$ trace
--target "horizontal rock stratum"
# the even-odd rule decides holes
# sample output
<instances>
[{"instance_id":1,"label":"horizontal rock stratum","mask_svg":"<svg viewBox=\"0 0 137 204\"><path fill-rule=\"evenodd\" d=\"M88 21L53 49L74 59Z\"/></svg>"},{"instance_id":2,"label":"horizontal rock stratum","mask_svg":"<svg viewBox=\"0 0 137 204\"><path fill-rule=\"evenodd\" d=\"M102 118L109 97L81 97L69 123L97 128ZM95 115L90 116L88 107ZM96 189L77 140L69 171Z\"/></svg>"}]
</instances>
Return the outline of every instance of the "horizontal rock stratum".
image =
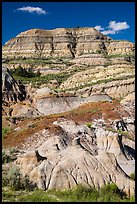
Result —
<instances>
[{"instance_id":1,"label":"horizontal rock stratum","mask_svg":"<svg viewBox=\"0 0 137 204\"><path fill-rule=\"evenodd\" d=\"M59 28L51 30L32 29L22 32L15 37L6 42L2 49L2 58L14 58L23 57L27 58L31 57L42 58L40 57L59 56L68 56L73 57L78 56L89 53L91 54L98 53L105 53L109 55L116 54L131 54L134 50L134 43L124 40L113 40L109 37L105 36L94 28L84 28Z\"/></svg>"}]
</instances>

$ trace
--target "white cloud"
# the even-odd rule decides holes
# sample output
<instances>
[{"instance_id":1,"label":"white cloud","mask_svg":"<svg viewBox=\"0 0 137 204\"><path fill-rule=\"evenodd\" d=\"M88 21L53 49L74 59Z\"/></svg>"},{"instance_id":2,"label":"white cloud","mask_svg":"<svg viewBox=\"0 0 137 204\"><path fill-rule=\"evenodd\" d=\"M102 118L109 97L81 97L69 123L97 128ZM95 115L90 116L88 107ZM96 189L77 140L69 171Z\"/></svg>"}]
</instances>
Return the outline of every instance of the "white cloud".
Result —
<instances>
[{"instance_id":1,"label":"white cloud","mask_svg":"<svg viewBox=\"0 0 137 204\"><path fill-rule=\"evenodd\" d=\"M113 30L107 30L105 31L100 32L105 35L111 34L115 34L117 32Z\"/></svg>"},{"instance_id":2,"label":"white cloud","mask_svg":"<svg viewBox=\"0 0 137 204\"><path fill-rule=\"evenodd\" d=\"M125 22L120 22L116 23L116 21L110 21L109 24L108 28L109 28L115 31L123 30L129 28L129 25Z\"/></svg>"},{"instance_id":3,"label":"white cloud","mask_svg":"<svg viewBox=\"0 0 137 204\"><path fill-rule=\"evenodd\" d=\"M41 15L42 14L46 15L48 13L46 11L39 7L35 7L28 6L20 8L16 9L19 11L23 11L31 13L35 13Z\"/></svg>"},{"instance_id":4,"label":"white cloud","mask_svg":"<svg viewBox=\"0 0 137 204\"><path fill-rule=\"evenodd\" d=\"M112 34L116 34L120 32L118 31L124 30L129 28L129 24L128 26L127 22L117 22L116 24L116 21L110 21L109 24L109 26L105 27L109 29L108 30L103 28L104 27L98 26L98 25L93 28L97 29L98 31L102 31L100 32L105 35Z\"/></svg>"},{"instance_id":5,"label":"white cloud","mask_svg":"<svg viewBox=\"0 0 137 204\"><path fill-rule=\"evenodd\" d=\"M97 26L94 27L95 29L99 31L104 30L104 28L102 28L102 27L97 25Z\"/></svg>"}]
</instances>

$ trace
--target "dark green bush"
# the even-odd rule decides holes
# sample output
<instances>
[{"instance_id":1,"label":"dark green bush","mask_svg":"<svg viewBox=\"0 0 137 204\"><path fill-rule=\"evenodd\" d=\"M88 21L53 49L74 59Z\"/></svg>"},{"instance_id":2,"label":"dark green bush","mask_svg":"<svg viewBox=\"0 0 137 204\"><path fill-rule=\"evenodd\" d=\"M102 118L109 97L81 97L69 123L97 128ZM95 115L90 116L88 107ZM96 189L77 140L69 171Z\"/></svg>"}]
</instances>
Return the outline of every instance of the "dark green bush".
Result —
<instances>
[{"instance_id":1,"label":"dark green bush","mask_svg":"<svg viewBox=\"0 0 137 204\"><path fill-rule=\"evenodd\" d=\"M8 173L5 175L3 175L2 182L3 182L3 186L8 186L13 187L11 188L15 191L20 190L33 190L33 189L35 186L31 184L30 180L29 182L29 177L26 175L25 177L21 175L19 170L18 167L14 166L11 166L9 169Z\"/></svg>"},{"instance_id":2,"label":"dark green bush","mask_svg":"<svg viewBox=\"0 0 137 204\"><path fill-rule=\"evenodd\" d=\"M11 154L7 154L5 150L2 150L2 164L7 163L12 161Z\"/></svg>"},{"instance_id":3,"label":"dark green bush","mask_svg":"<svg viewBox=\"0 0 137 204\"><path fill-rule=\"evenodd\" d=\"M13 161L17 158L14 153L16 152L16 149L12 148L11 148L8 153L8 151L6 152L4 148L2 151L2 164L3 164Z\"/></svg>"},{"instance_id":4,"label":"dark green bush","mask_svg":"<svg viewBox=\"0 0 137 204\"><path fill-rule=\"evenodd\" d=\"M15 69L11 70L11 73L14 75L22 77L26 77L30 78L35 77L39 77L41 74L39 69L36 73L35 73L32 67L28 68L29 69L23 68L19 65L19 67Z\"/></svg>"},{"instance_id":5,"label":"dark green bush","mask_svg":"<svg viewBox=\"0 0 137 204\"><path fill-rule=\"evenodd\" d=\"M130 177L131 179L135 180L135 172L131 174Z\"/></svg>"},{"instance_id":6,"label":"dark green bush","mask_svg":"<svg viewBox=\"0 0 137 204\"><path fill-rule=\"evenodd\" d=\"M92 127L92 123L87 123L87 125L86 123L87 127L91 128Z\"/></svg>"},{"instance_id":7,"label":"dark green bush","mask_svg":"<svg viewBox=\"0 0 137 204\"><path fill-rule=\"evenodd\" d=\"M88 201L96 201L99 195L98 191L94 188L92 187L88 188L90 187L86 187L82 185L78 185L73 191L73 196L77 199L75 200Z\"/></svg>"},{"instance_id":8,"label":"dark green bush","mask_svg":"<svg viewBox=\"0 0 137 204\"><path fill-rule=\"evenodd\" d=\"M115 201L117 202L121 200L122 199L126 198L126 197L125 193L120 190L117 186L116 184L112 183L110 184L108 184L102 187L99 191L99 197L98 201L101 202L111 202Z\"/></svg>"}]
</instances>

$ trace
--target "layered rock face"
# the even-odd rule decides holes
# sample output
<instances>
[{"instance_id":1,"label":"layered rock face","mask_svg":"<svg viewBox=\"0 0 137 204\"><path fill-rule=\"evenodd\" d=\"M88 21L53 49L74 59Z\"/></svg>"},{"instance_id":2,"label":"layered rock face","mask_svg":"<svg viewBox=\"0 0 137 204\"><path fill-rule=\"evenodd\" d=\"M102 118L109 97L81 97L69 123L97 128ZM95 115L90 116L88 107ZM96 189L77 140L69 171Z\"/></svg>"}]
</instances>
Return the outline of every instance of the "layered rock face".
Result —
<instances>
[{"instance_id":1,"label":"layered rock face","mask_svg":"<svg viewBox=\"0 0 137 204\"><path fill-rule=\"evenodd\" d=\"M93 126L94 127L90 128L85 125L75 123L73 120L68 120L64 118L59 118L54 124L62 129L62 134L56 135L48 136L44 143L37 148L32 151L26 153L17 159L15 163L19 166L20 170L23 175L28 175L33 184L45 190L50 189L64 189L71 188L79 184L85 185L89 187L93 186L94 187L99 188L105 184L112 182L116 183L118 187L129 195L134 195L135 186L134 181L129 178L125 169L124 164L129 161L129 166L131 166L130 161L136 155L132 154L131 156L131 150L135 147L130 148L126 148L132 145L126 141L126 146L123 142L122 136L115 132L106 129L105 125L103 120L97 120L93 122ZM121 128L124 123L120 121L114 121L113 124L114 128L118 128L115 124L120 123L119 128ZM123 127L128 129L128 125ZM128 168L133 172L133 168ZM121 160L124 163L120 163Z\"/></svg>"},{"instance_id":2,"label":"layered rock face","mask_svg":"<svg viewBox=\"0 0 137 204\"><path fill-rule=\"evenodd\" d=\"M115 86L119 87L121 85L118 83L121 83L122 85L122 79L127 78L128 80L127 84L130 84L131 86L129 89L130 92L132 92L135 90L134 85L134 79L135 71L133 66L131 65L122 64L117 65L110 65L106 67L102 66L96 66L95 68L91 68L81 72L79 72L68 78L65 82L61 84L60 88L65 89L75 88L86 85L87 86L91 84L92 84L93 89L95 90L94 85L95 82L99 87L98 83L105 81L106 81L105 84L108 83L108 87L115 87ZM126 81L124 81L123 82L124 85L124 82L126 87ZM126 94L125 92L125 95L129 94L128 93L128 89ZM124 96L124 92L122 91L121 92ZM101 86L103 88L103 84L101 83ZM113 81L110 83L109 85L109 81ZM133 88L132 86L131 84L133 84ZM97 83L97 80L99 82ZM107 87L105 88L108 89ZM132 79L129 79L130 78ZM119 81L120 79L120 82ZM126 90L125 91L126 93ZM119 93L120 95L120 92Z\"/></svg>"},{"instance_id":3,"label":"layered rock face","mask_svg":"<svg viewBox=\"0 0 137 204\"><path fill-rule=\"evenodd\" d=\"M2 51L3 55L3 58L10 58L27 57L25 58L34 57L39 58L43 57L54 56L68 56L73 57L78 56L89 53L91 54L96 53L105 53L110 55L113 54L132 54L134 47L133 43L126 41L114 41L110 38L104 35L95 29L93 28L58 28L53 30L48 30L32 29L21 33L14 38L10 39L3 47Z\"/></svg>"},{"instance_id":4,"label":"layered rock face","mask_svg":"<svg viewBox=\"0 0 137 204\"><path fill-rule=\"evenodd\" d=\"M23 61L14 60L6 65L10 68L8 69L16 68L20 65L26 68L34 65L36 71L38 68L43 75L54 74L60 74L64 75L69 74L69 77L64 80L61 84L57 81L56 87L63 91L73 90L77 96L89 96L94 93L104 93L109 95L114 98L121 98L135 91L135 74L134 57L135 45L131 42L119 40L113 40L93 28L57 28L59 29L49 30L32 29L21 33L14 38L8 41L3 47L2 54L3 52L3 58L22 58ZM33 64L29 64L23 58L37 58ZM40 58L44 58L49 61L41 61L38 65L36 60ZM86 94L84 86L86 88Z\"/></svg>"}]
</instances>

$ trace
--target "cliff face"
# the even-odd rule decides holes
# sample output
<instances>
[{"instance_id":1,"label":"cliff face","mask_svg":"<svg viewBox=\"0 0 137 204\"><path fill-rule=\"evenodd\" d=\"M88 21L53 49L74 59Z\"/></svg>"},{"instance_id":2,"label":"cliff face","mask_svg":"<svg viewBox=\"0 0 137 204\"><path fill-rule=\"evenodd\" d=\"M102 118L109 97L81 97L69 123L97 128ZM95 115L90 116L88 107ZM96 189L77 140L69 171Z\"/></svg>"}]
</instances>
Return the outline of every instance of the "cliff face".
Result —
<instances>
[{"instance_id":1,"label":"cliff face","mask_svg":"<svg viewBox=\"0 0 137 204\"><path fill-rule=\"evenodd\" d=\"M73 57L78 56L89 53L89 54L98 53L102 53L111 55L114 54L132 54L134 48L134 44L130 42L126 41L114 41L110 38L104 35L95 29L93 28L57 28L59 29L49 30L32 29L21 33L14 38L10 39L2 48L3 58L10 58L27 57L25 58L34 57L39 58L43 57L54 56L68 56Z\"/></svg>"}]
</instances>

